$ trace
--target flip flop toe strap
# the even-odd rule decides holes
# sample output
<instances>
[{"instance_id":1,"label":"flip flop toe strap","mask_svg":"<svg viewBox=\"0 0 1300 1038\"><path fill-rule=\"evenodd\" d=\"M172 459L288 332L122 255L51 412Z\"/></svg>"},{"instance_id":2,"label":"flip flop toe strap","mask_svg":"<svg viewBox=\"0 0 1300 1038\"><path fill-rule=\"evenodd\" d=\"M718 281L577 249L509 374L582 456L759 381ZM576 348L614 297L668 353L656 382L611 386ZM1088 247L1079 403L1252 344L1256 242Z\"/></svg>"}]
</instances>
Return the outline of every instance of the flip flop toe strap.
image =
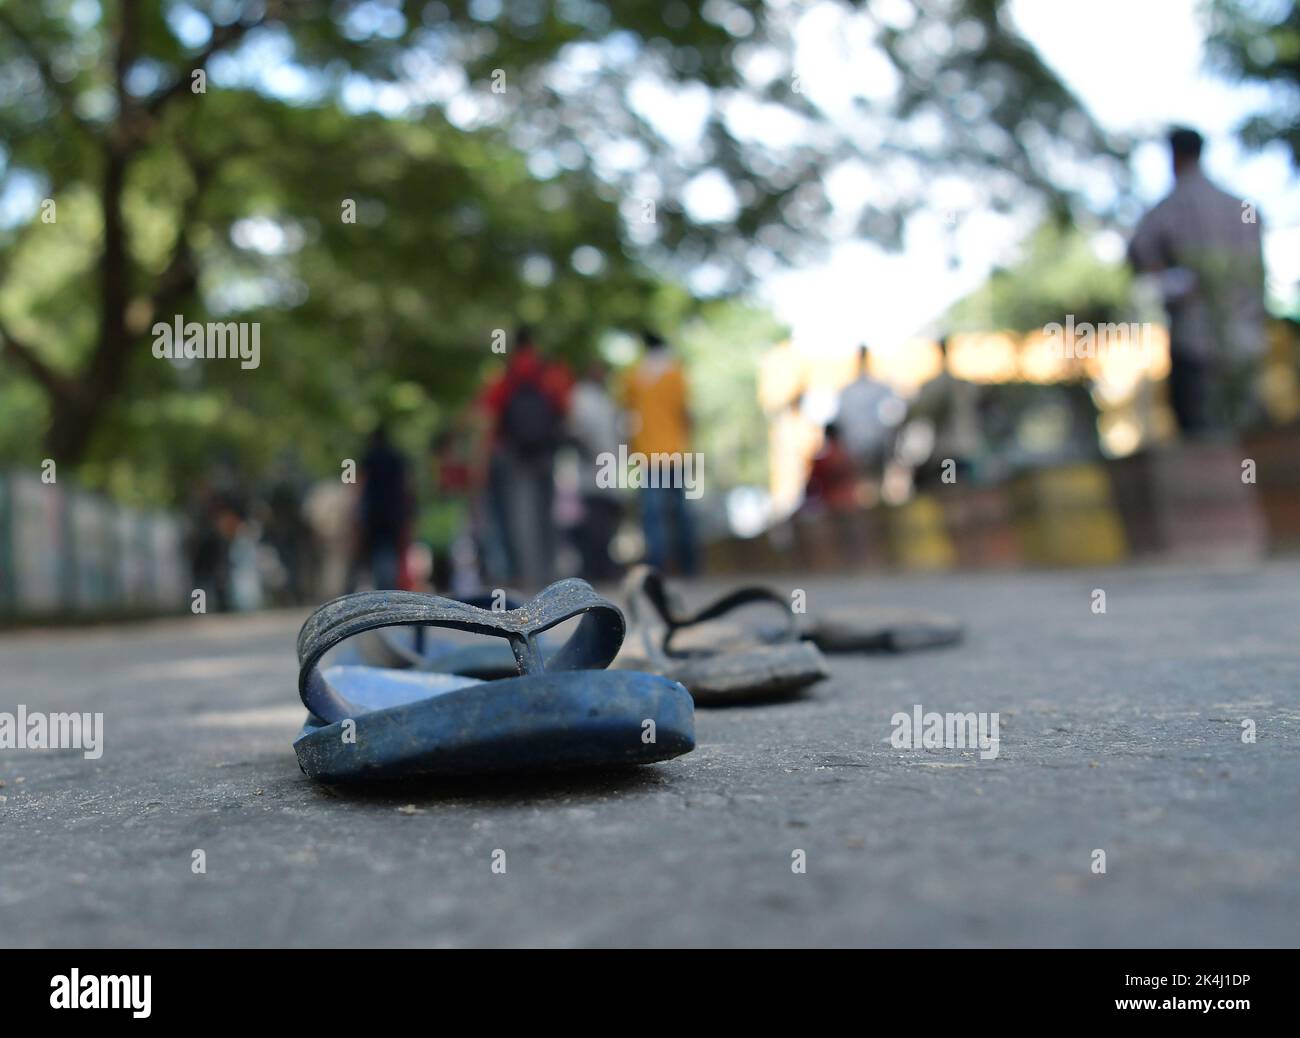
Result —
<instances>
[{"instance_id":1,"label":"flip flop toe strap","mask_svg":"<svg viewBox=\"0 0 1300 1038\"><path fill-rule=\"evenodd\" d=\"M409 644L388 634L388 629L380 630L376 635L381 641L384 650L392 660L392 666L405 666L421 670L436 669L437 661L426 657L428 627L418 624L414 629L412 640ZM511 610L518 608L521 602L514 596L508 594L503 600L496 594L484 593L460 599L462 603L482 609ZM376 665L391 665L381 660L374 660Z\"/></svg>"},{"instance_id":2,"label":"flip flop toe strap","mask_svg":"<svg viewBox=\"0 0 1300 1038\"><path fill-rule=\"evenodd\" d=\"M661 574L646 567L634 572L630 581L628 598L633 607L639 598L643 598L651 604L666 628L660 647L663 654L675 655L670 645L674 636L679 630L716 619L730 612L751 604L766 604L774 606L780 611L784 621L784 629L777 640L794 640L796 636L794 616L787 601L771 589L755 585L735 589L694 613L685 612L669 591ZM633 620L638 619L634 611Z\"/></svg>"},{"instance_id":3,"label":"flip flop toe strap","mask_svg":"<svg viewBox=\"0 0 1300 1038\"><path fill-rule=\"evenodd\" d=\"M518 608L496 611L433 595L396 591L373 591L347 595L320 606L303 624L296 646L300 663L299 687L301 700L310 712L328 724L367 712L348 701L323 676L317 664L329 649L362 632L397 626L429 626L505 638L510 642L520 674L604 668L614 659L625 635L625 623L620 609L598 595L585 581L573 579L554 583ZM566 643L544 663L537 639L541 633L575 616L582 618Z\"/></svg>"}]
</instances>

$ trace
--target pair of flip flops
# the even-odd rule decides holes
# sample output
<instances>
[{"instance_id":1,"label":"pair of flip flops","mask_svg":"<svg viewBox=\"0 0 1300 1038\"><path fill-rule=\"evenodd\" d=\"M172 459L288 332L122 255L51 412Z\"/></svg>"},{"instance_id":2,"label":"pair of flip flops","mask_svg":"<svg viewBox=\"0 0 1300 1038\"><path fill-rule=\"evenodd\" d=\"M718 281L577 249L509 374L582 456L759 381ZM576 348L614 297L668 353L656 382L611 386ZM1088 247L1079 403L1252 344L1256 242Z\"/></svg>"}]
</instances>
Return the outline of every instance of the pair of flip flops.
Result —
<instances>
[{"instance_id":1,"label":"pair of flip flops","mask_svg":"<svg viewBox=\"0 0 1300 1038\"><path fill-rule=\"evenodd\" d=\"M784 598L766 587L743 587L690 614L654 570L638 566L625 582L625 597L642 645L626 644L624 614L580 580L561 580L525 604L484 598L464 602L408 592L369 592L337 598L311 614L299 634L300 696L310 715L294 744L303 772L325 781L643 764L670 759L694 748L693 705L726 705L792 698L830 673L821 651L902 651L951 643L961 637L960 625L944 618L890 611L797 619ZM753 629L728 624L723 617L756 604L778 608L781 624ZM500 641L467 645L430 637L438 629L493 636ZM580 622L565 642L546 632L574 618Z\"/></svg>"},{"instance_id":2,"label":"pair of flip flops","mask_svg":"<svg viewBox=\"0 0 1300 1038\"><path fill-rule=\"evenodd\" d=\"M879 608L813 615L795 613L790 599L767 587L756 585L737 588L695 612L688 611L656 570L641 566L630 571L623 589L634 628L641 630L641 652L632 646L622 651L614 665L653 670L686 684L698 705L726 705L795 697L830 673L823 653L907 652L953 644L962 637L962 625L947 617L913 611ZM766 614L780 617L776 625L749 625L724 619L756 605L768 607Z\"/></svg>"}]
</instances>

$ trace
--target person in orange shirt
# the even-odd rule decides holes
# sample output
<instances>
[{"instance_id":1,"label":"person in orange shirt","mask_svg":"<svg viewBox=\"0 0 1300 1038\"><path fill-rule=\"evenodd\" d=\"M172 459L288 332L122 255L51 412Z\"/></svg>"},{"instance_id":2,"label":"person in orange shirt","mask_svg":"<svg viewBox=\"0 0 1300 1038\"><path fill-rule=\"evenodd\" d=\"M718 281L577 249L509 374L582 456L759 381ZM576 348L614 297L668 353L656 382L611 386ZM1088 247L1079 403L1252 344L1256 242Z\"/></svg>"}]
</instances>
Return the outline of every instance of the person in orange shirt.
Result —
<instances>
[{"instance_id":1,"label":"person in orange shirt","mask_svg":"<svg viewBox=\"0 0 1300 1038\"><path fill-rule=\"evenodd\" d=\"M669 486L645 487L640 490L647 563L658 569L666 570L670 561L670 526L675 559L681 573L692 576L698 567L693 521L687 506L681 457L688 451L691 425L687 403L687 383L681 365L658 335L646 331L644 357L628 376L623 388L623 401L627 411L633 451L647 455L676 455L675 476Z\"/></svg>"}]
</instances>

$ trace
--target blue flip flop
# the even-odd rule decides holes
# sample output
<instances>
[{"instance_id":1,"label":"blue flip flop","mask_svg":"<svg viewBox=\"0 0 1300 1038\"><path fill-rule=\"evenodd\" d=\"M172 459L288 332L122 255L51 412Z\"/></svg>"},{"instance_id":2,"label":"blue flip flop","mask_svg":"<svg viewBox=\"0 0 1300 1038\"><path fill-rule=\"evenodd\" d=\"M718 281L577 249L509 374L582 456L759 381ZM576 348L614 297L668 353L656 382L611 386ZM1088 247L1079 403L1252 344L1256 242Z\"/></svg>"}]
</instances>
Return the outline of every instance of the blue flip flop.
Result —
<instances>
[{"instance_id":1,"label":"blue flip flop","mask_svg":"<svg viewBox=\"0 0 1300 1038\"><path fill-rule=\"evenodd\" d=\"M622 612L578 579L553 584L521 607L499 612L431 595L384 591L347 595L321 606L305 622L298 636L299 692L309 716L293 745L302 771L315 779L334 782L419 776L468 776L514 771L600 768L657 762L681 755L694 748L692 697L681 684L653 674L604 670L617 654L626 630ZM460 675L349 664L318 667L326 651L366 631L411 626L446 628L507 639L517 667L515 676L490 682ZM542 633L574 617L581 619L569 639L547 658L537 640Z\"/></svg>"}]
</instances>

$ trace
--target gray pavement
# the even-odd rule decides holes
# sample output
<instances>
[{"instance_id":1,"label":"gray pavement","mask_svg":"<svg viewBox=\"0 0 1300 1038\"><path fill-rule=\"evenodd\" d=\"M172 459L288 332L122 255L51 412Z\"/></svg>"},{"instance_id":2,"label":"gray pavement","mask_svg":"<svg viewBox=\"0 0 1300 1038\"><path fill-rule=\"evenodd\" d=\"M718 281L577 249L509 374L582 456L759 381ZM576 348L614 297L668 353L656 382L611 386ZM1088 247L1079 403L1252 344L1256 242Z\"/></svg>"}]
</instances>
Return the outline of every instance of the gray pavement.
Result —
<instances>
[{"instance_id":1,"label":"gray pavement","mask_svg":"<svg viewBox=\"0 0 1300 1038\"><path fill-rule=\"evenodd\" d=\"M965 646L906 657L833 657L834 676L801 703L697 713L697 751L632 773L417 786L361 793L316 786L299 772L289 742L301 720L292 647L300 615L192 618L145 625L0 635L0 709L103 711L106 751L94 762L77 751L0 750L0 946L201 946L542 945L1207 946L1300 945L1300 562L1286 559L1247 573L1163 568L904 578L807 579L808 609L891 603L950 611L969 625ZM960 749L898 750L889 741L893 713L933 710L999 712L1001 749L994 761ZM1106 615L1091 612L1092 588L1107 591ZM206 874L191 872L193 850L206 852ZM1106 874L1092 872L1094 848L1106 851ZM1256 722L1255 744L1241 742L1244 718ZM506 874L490 870L495 849L506 851ZM806 852L807 873L792 872L793 851Z\"/></svg>"}]
</instances>

